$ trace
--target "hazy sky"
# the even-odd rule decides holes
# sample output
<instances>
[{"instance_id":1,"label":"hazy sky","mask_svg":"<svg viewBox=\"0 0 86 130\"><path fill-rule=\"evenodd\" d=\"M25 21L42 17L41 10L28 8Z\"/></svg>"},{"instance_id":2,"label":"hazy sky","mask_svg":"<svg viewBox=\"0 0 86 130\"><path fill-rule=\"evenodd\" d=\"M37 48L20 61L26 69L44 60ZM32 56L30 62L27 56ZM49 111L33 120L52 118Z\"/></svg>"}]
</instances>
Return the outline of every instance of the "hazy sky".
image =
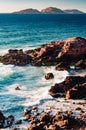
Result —
<instances>
[{"instance_id":1,"label":"hazy sky","mask_svg":"<svg viewBox=\"0 0 86 130\"><path fill-rule=\"evenodd\" d=\"M86 0L0 0L0 13L4 13L9 12L17 11L28 8L33 8L41 10L42 9L48 7L55 7L63 9L78 9L83 11L86 12Z\"/></svg>"}]
</instances>

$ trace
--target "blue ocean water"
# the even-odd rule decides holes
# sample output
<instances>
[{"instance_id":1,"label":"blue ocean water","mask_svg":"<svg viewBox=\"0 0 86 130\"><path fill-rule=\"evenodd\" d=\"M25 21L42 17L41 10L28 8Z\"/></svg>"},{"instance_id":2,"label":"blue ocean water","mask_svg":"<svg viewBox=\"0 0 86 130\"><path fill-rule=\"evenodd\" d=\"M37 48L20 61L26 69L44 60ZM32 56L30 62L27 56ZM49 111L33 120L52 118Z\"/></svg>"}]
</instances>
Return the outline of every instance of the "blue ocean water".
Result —
<instances>
[{"instance_id":1,"label":"blue ocean water","mask_svg":"<svg viewBox=\"0 0 86 130\"><path fill-rule=\"evenodd\" d=\"M43 44L47 43L51 41L66 39L66 38L79 36L85 38L86 38L86 14L80 14L82 15L77 14L69 15L70 14L64 15L54 15L47 14L49 15L43 14L34 14L36 15L28 14L0 14L0 55L2 55L7 52L8 49L13 48L11 49L17 48L21 48L25 50L38 47ZM7 65L7 66L0 63L0 110L2 110L6 115L13 114L19 116L22 114L22 110L27 107L31 106L31 105L40 103L42 99L43 100L52 98L48 95L48 91L49 87L55 83L57 83L63 81L67 75L71 75L71 73L67 71L63 71L59 72L54 70L54 67L33 67L28 65L24 67L19 67L12 65ZM50 81L46 81L44 78L44 74L48 72L53 72L55 77L54 79ZM16 92L15 87L19 86L21 90ZM74 72L78 74L80 73L78 72ZM84 74L84 72L81 73Z\"/></svg>"}]
</instances>

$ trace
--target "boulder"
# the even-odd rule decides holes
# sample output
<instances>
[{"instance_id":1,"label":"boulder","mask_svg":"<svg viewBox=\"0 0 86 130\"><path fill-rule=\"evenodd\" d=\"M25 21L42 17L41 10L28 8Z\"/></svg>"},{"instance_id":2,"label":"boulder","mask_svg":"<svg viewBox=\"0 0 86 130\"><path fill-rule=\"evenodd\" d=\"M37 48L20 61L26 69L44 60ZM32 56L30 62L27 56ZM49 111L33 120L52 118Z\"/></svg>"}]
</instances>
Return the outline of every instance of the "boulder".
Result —
<instances>
[{"instance_id":1,"label":"boulder","mask_svg":"<svg viewBox=\"0 0 86 130\"><path fill-rule=\"evenodd\" d=\"M14 120L14 116L10 115L11 116L8 116L7 120L7 124L9 127L12 126Z\"/></svg>"},{"instance_id":2,"label":"boulder","mask_svg":"<svg viewBox=\"0 0 86 130\"><path fill-rule=\"evenodd\" d=\"M14 89L16 90L20 90L20 88L18 86Z\"/></svg>"},{"instance_id":3,"label":"boulder","mask_svg":"<svg viewBox=\"0 0 86 130\"><path fill-rule=\"evenodd\" d=\"M56 98L59 97L65 97L66 99L70 99L70 98L74 99L78 99L85 98L86 96L86 76L67 76L69 77L65 77L67 78L62 82L58 84L56 84L49 89L49 94L54 97Z\"/></svg>"},{"instance_id":4,"label":"boulder","mask_svg":"<svg viewBox=\"0 0 86 130\"><path fill-rule=\"evenodd\" d=\"M21 66L25 65L30 63L31 59L31 57L22 52L24 51L21 50L9 50L8 53L1 57L0 60L2 63L8 65L6 64L11 64Z\"/></svg>"},{"instance_id":5,"label":"boulder","mask_svg":"<svg viewBox=\"0 0 86 130\"><path fill-rule=\"evenodd\" d=\"M47 80L55 78L54 77L53 73L47 73L45 76L46 81Z\"/></svg>"}]
</instances>

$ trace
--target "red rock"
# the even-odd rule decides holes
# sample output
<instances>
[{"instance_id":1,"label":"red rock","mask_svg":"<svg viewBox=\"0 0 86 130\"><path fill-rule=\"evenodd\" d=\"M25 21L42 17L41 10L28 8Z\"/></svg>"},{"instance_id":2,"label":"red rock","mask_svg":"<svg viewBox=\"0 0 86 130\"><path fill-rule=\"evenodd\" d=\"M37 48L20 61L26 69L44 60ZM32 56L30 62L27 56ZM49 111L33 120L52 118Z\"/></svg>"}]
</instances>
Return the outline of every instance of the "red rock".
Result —
<instances>
[{"instance_id":1,"label":"red rock","mask_svg":"<svg viewBox=\"0 0 86 130\"><path fill-rule=\"evenodd\" d=\"M25 65L30 63L31 64L37 66L45 66L56 65L60 63L62 63L58 66L60 67L55 67L60 70L69 69L69 67L73 62L74 66L76 63L76 67L76 68L80 68L81 70L81 68L85 69L86 67L86 39L79 37L73 37L75 38L70 38L65 40L59 41L54 41L47 44L41 46L41 47L31 50L27 50L24 54L23 50L9 50L9 52L3 56L0 57L0 62L2 62L4 64L8 64L21 65ZM77 63L78 61L82 60L83 60L83 63ZM68 64L65 64L66 63ZM78 67L77 65L78 64Z\"/></svg>"},{"instance_id":2,"label":"red rock","mask_svg":"<svg viewBox=\"0 0 86 130\"><path fill-rule=\"evenodd\" d=\"M80 77L82 76L67 76L69 77L65 77L67 78L62 82L58 84L55 84L53 87L52 85L49 91L49 94L54 97L56 98L57 97L62 97L60 96L65 97L67 98L65 99L70 99L71 98L76 99L85 98L86 96L86 76Z\"/></svg>"}]
</instances>

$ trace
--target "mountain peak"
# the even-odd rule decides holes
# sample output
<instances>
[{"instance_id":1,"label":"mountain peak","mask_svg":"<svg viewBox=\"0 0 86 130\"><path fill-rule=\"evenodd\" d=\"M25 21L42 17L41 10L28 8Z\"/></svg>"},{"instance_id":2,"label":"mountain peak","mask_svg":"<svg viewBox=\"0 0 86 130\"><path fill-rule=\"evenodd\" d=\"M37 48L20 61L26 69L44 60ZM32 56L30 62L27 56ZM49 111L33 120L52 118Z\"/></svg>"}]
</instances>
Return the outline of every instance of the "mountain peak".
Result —
<instances>
[{"instance_id":1,"label":"mountain peak","mask_svg":"<svg viewBox=\"0 0 86 130\"><path fill-rule=\"evenodd\" d=\"M18 14L16 13L21 14L39 14L41 12L39 10L31 8L22 10L18 11L13 13L15 13Z\"/></svg>"},{"instance_id":2,"label":"mountain peak","mask_svg":"<svg viewBox=\"0 0 86 130\"><path fill-rule=\"evenodd\" d=\"M46 8L40 11L43 13L48 13L55 14L64 13L61 9L54 7L50 7Z\"/></svg>"}]
</instances>

